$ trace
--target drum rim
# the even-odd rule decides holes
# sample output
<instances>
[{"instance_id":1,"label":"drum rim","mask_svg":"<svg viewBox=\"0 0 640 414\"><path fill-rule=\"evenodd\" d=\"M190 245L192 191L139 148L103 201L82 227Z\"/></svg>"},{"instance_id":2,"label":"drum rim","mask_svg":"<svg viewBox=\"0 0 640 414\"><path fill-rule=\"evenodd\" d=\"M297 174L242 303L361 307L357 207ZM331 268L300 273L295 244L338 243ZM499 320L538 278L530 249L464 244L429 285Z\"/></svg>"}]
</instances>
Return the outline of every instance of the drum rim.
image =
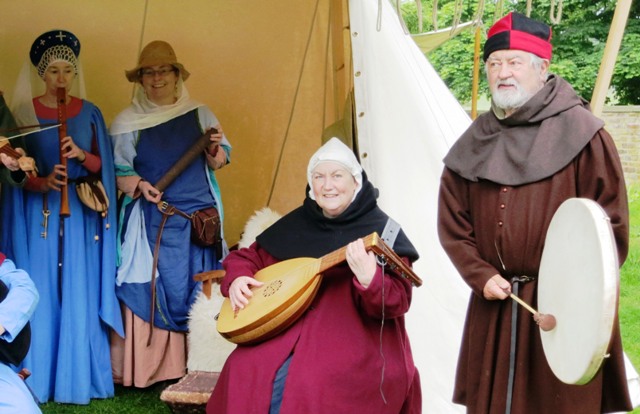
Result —
<instances>
[{"instance_id":1,"label":"drum rim","mask_svg":"<svg viewBox=\"0 0 640 414\"><path fill-rule=\"evenodd\" d=\"M591 345L578 343L569 344L565 343L557 344L567 333L563 321L559 319L557 328L548 332L540 330L543 349L549 366L559 380L568 384L586 384L596 375L608 353L617 310L619 290L619 269L616 245L609 218L601 206L592 200L583 198L571 198L562 203L554 215L549 226L541 261L538 286L538 310L542 313L552 313L558 310L558 306L554 307L545 300L548 289L556 289L561 284L545 275L549 258L552 254L547 247L556 243L549 238L554 236L557 227L564 224L557 222L573 210L579 209L591 215L593 230L597 236L596 244L601 255L599 265L602 272L602 279L597 281L602 291L601 308L596 310L598 320L593 322L602 330L593 335L594 339L591 350L584 347ZM580 362L580 367L567 369L566 363L576 359L576 349L580 352L592 352ZM575 289L567 289L567 295L573 293ZM572 302L570 296L567 300L568 307Z\"/></svg>"}]
</instances>

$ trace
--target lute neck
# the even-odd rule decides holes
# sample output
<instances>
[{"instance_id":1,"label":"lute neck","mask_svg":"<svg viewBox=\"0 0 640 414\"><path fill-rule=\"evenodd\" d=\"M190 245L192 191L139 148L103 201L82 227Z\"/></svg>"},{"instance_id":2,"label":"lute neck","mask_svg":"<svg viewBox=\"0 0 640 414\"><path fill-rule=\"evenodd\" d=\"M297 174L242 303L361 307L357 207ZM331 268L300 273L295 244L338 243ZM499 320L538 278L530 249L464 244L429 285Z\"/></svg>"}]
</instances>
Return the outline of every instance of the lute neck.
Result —
<instances>
[{"instance_id":1,"label":"lute neck","mask_svg":"<svg viewBox=\"0 0 640 414\"><path fill-rule=\"evenodd\" d=\"M322 272L343 262L346 260L346 252L347 246L343 247L325 255L320 258L320 268L319 272ZM363 238L364 243L366 251L370 251L380 240L378 234L375 232Z\"/></svg>"},{"instance_id":2,"label":"lute neck","mask_svg":"<svg viewBox=\"0 0 640 414\"><path fill-rule=\"evenodd\" d=\"M411 281L414 286L421 286L423 282L405 262L384 242L376 232L375 232L363 238L366 252L372 250L378 255L381 256L384 260L398 275ZM320 257L319 274L328 269L341 263L346 260L346 246Z\"/></svg>"}]
</instances>

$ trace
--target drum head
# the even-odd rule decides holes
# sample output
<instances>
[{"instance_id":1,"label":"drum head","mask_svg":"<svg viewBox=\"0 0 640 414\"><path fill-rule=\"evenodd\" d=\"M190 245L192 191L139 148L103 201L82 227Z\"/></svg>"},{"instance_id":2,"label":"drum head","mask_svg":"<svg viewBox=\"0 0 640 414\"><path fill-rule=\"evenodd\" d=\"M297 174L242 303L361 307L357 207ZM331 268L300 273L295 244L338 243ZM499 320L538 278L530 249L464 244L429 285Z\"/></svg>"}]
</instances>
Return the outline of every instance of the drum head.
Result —
<instances>
[{"instance_id":1,"label":"drum head","mask_svg":"<svg viewBox=\"0 0 640 414\"><path fill-rule=\"evenodd\" d=\"M619 275L617 250L609 218L601 207L592 199L572 198L564 202L554 214L547 233L539 271L538 302L538 311L543 314L551 314L555 316L557 324L553 330L540 332L545 355L550 367L558 379L567 384L586 384L595 376L608 352L617 307Z\"/></svg>"}]
</instances>

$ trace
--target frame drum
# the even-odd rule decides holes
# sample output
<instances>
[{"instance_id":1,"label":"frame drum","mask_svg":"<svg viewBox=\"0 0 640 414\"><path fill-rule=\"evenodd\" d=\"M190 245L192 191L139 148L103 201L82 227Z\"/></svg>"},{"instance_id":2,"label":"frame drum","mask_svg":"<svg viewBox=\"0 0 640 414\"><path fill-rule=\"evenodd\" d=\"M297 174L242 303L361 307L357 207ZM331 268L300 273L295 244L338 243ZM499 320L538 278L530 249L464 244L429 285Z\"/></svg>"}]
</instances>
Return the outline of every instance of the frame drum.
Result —
<instances>
[{"instance_id":1,"label":"frame drum","mask_svg":"<svg viewBox=\"0 0 640 414\"><path fill-rule=\"evenodd\" d=\"M596 375L603 361L607 357L617 308L619 289L619 269L616 244L608 216L594 200L580 198L571 198L562 203L552 218L546 237L540 266L538 288L538 312L555 315L557 326L549 331L540 331L543 348L548 364L558 379L567 384L585 385Z\"/></svg>"}]
</instances>

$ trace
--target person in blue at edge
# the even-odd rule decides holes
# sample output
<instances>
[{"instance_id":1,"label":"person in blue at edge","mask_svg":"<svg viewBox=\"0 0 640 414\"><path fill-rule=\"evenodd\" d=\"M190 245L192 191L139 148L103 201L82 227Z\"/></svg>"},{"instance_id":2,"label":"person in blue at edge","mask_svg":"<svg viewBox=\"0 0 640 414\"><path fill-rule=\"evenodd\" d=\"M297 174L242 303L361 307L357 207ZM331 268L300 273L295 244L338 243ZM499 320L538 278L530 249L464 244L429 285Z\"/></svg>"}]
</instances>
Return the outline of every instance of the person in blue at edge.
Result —
<instances>
[{"instance_id":1,"label":"person in blue at edge","mask_svg":"<svg viewBox=\"0 0 640 414\"><path fill-rule=\"evenodd\" d=\"M15 87L11 109L18 125L55 124L58 120L57 89L66 88L66 137L60 139L58 127L41 131L25 137L27 155L35 159L39 174L29 177L23 188L9 187L2 190L2 217L1 250L31 277L41 295L40 302L31 321L32 346L22 364L33 372L27 382L40 402L54 401L63 403L88 404L92 398L107 398L115 395L109 352L109 337L111 329L123 336L122 320L115 292L116 258L116 229L109 226L116 223L115 208L110 208L104 216L82 204L75 191L74 181L92 173L101 179L111 206L116 205L115 180L112 148L101 112L95 105L84 99L84 77L79 57L81 44L73 33L63 30L53 30L36 37L29 54L30 61L25 62ZM68 181L67 190L70 216L60 218L61 192L65 177ZM60 159L60 144L67 164L65 168ZM39 79L44 81L44 92L34 93L43 86Z\"/></svg>"},{"instance_id":2,"label":"person in blue at edge","mask_svg":"<svg viewBox=\"0 0 640 414\"><path fill-rule=\"evenodd\" d=\"M203 247L190 240L190 220L177 214L168 217L162 229L158 252L153 322L151 312L153 253L163 215L156 204L166 202L187 214L213 207L217 209L223 223L223 214L220 192L214 172L228 163L231 148L216 117L207 106L190 98L184 82L191 75L178 60L172 47L168 42L156 40L145 46L140 54L137 66L125 72L127 78L135 87L132 104L117 116L110 129L114 145L117 186L125 194L120 212L120 230L121 253L117 279L117 294L122 303L126 335L124 340L114 337L112 343L112 361L115 381L126 386L146 387L157 382L182 377L186 371L186 337L188 312L202 286L192 278L197 273L221 268L220 261L227 250L221 229L222 242L217 246ZM210 135L208 148L182 172L161 193L154 185L206 131L213 127L219 131Z\"/></svg>"},{"instance_id":3,"label":"person in blue at edge","mask_svg":"<svg viewBox=\"0 0 640 414\"><path fill-rule=\"evenodd\" d=\"M16 268L13 262L7 259L4 254L0 253L0 412L5 413L36 414L42 413L21 377L13 370L12 365L16 364L29 346L29 336L19 335L27 324L37 305L39 296L35 286L25 271Z\"/></svg>"}]
</instances>

